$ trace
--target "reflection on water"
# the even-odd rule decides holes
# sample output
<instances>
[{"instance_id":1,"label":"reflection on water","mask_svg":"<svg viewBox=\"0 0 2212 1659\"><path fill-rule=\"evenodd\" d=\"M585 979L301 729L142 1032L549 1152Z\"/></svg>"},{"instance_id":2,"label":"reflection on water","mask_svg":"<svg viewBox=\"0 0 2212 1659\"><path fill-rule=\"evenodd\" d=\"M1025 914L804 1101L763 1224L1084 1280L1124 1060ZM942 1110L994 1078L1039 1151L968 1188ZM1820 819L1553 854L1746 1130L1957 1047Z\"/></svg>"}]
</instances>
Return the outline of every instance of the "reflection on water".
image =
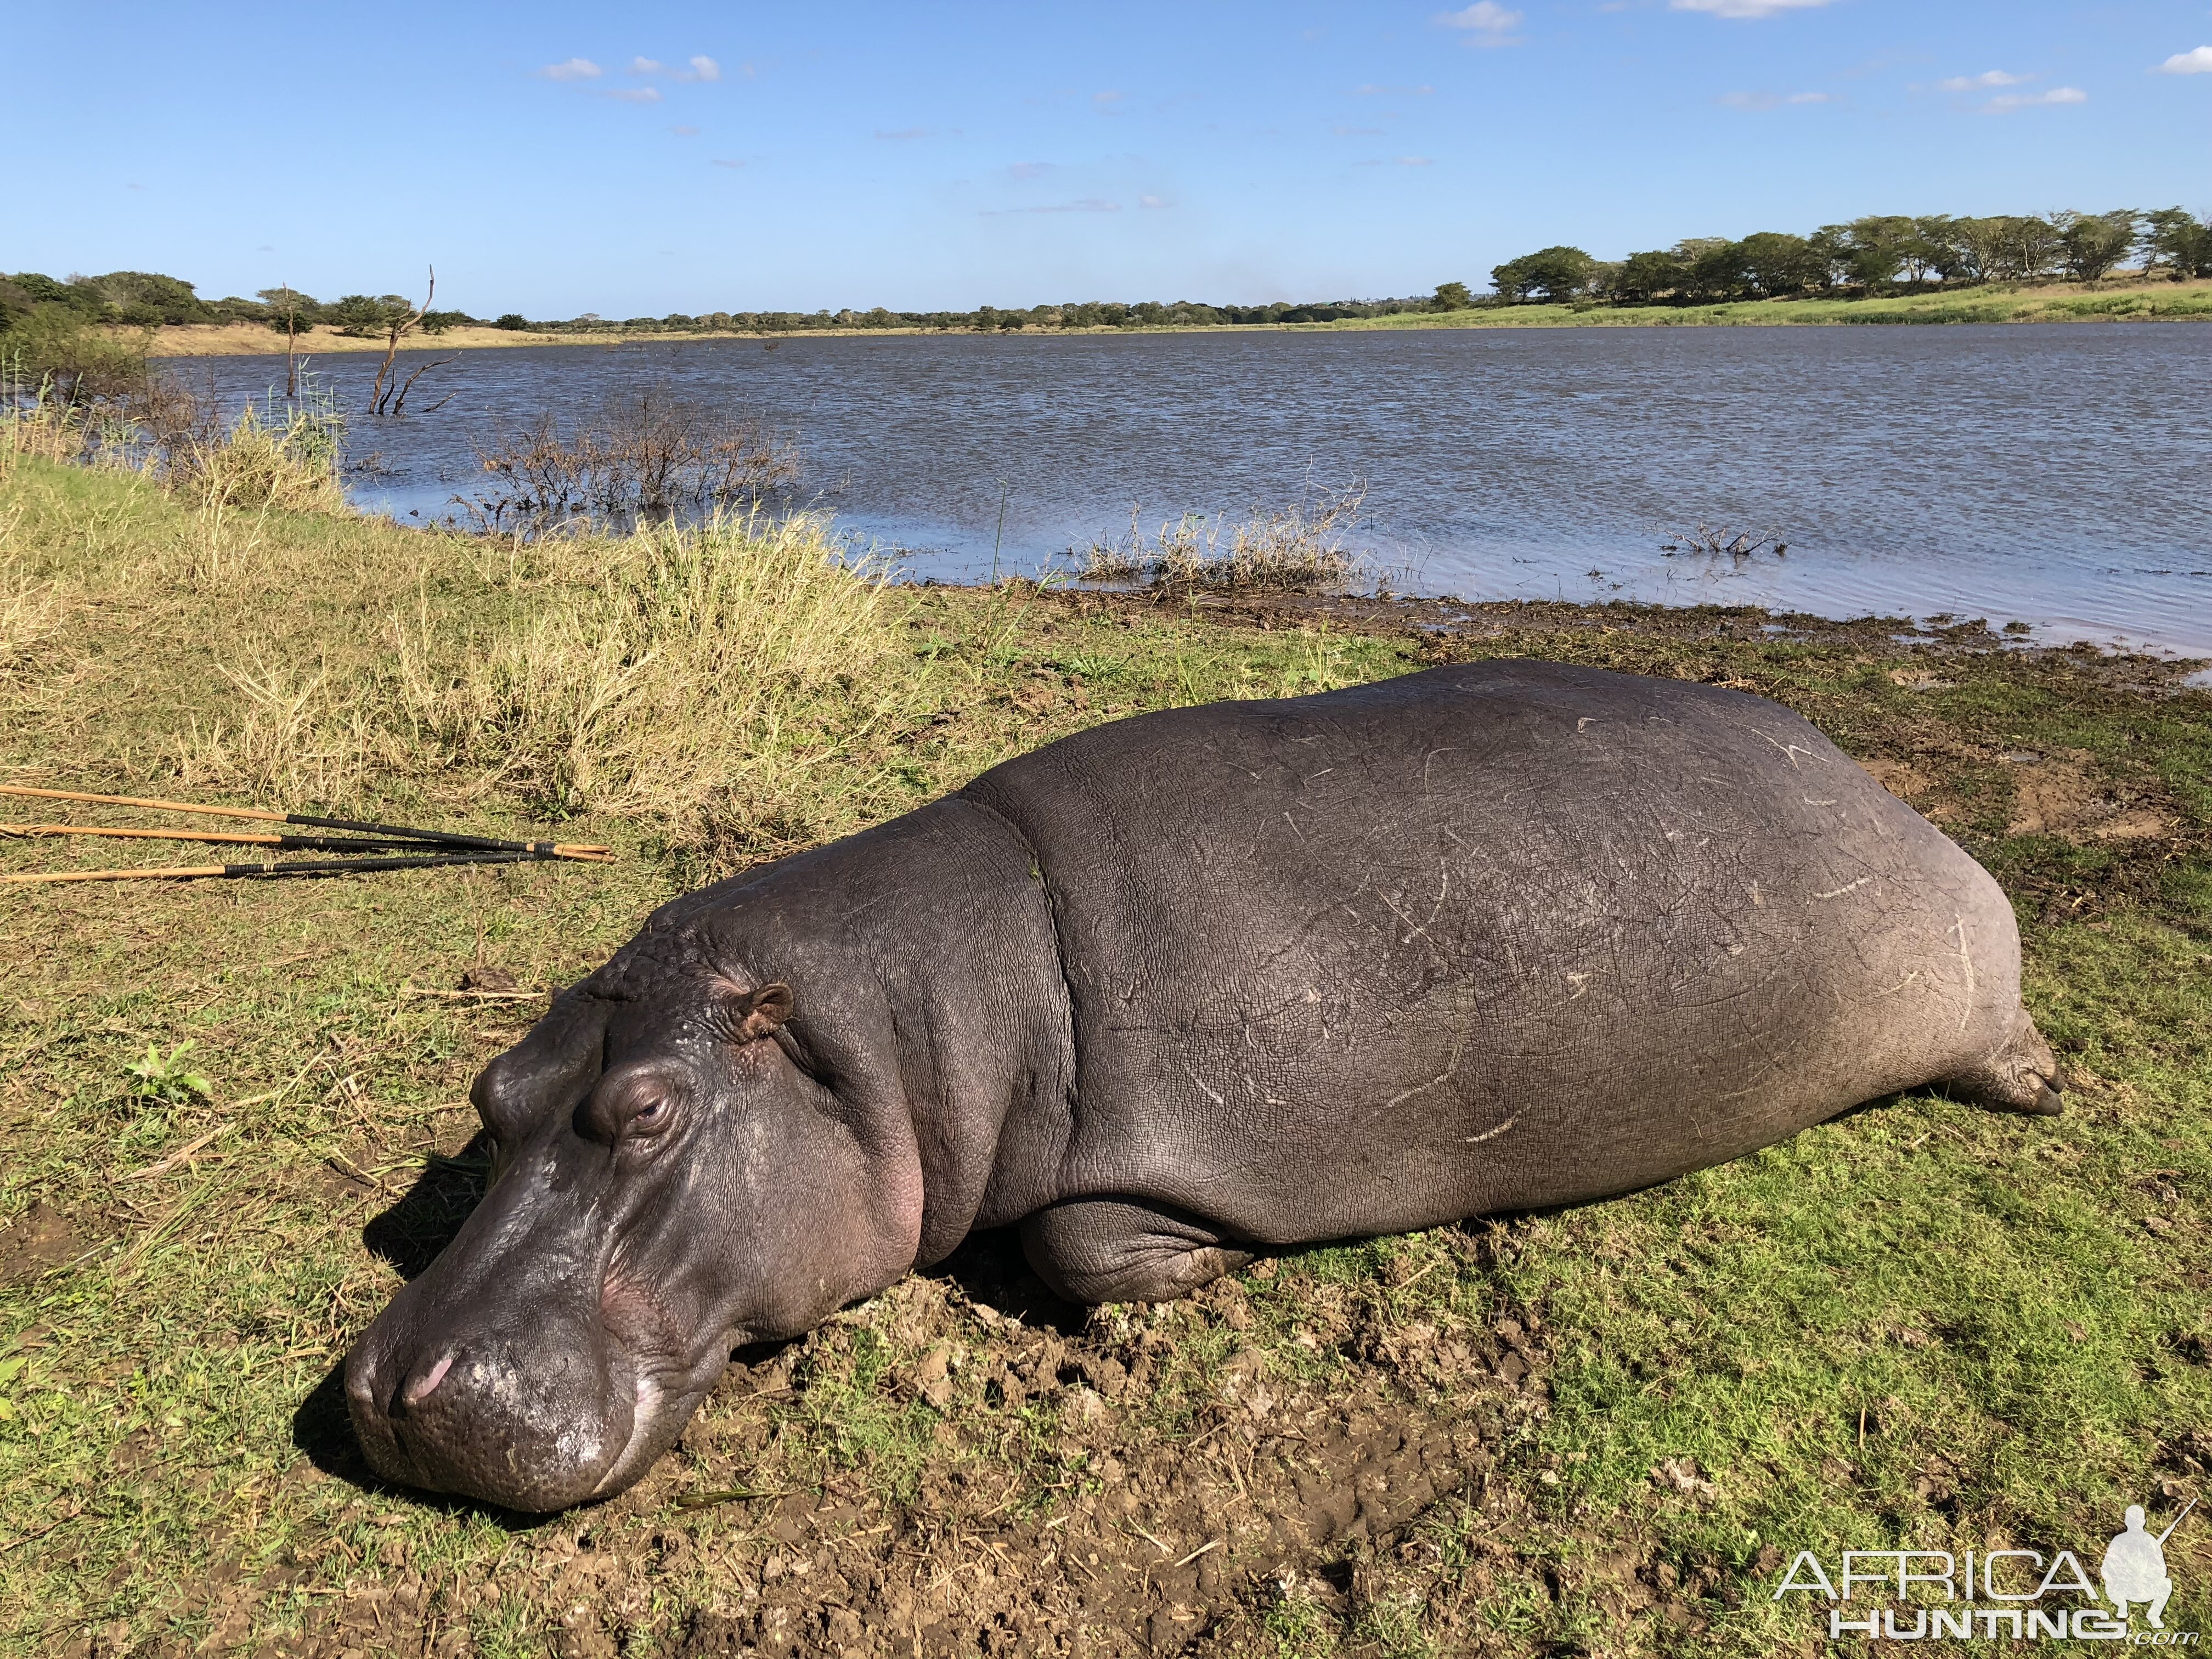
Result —
<instances>
[{"instance_id":1,"label":"reflection on water","mask_svg":"<svg viewBox=\"0 0 2212 1659\"><path fill-rule=\"evenodd\" d=\"M2140 323L1899 328L1619 328L1285 334L799 338L477 350L435 372L452 399L435 414L355 422L351 449L378 462L352 480L356 501L402 516L439 517L479 477L471 442L664 380L678 398L761 417L798 443L806 496L834 509L850 530L903 551L914 574L962 580L1003 567L1032 572L1102 536L1126 535L1133 505L1153 525L1189 512L1243 514L1363 477L1369 487L1358 537L1401 591L1510 597L1748 603L1840 616L1881 612L2027 620L2043 638L2125 639L2212 655L2212 326ZM215 359L177 366L232 398L261 392L281 369L261 359ZM374 362L334 355L316 362L357 406ZM1785 543L1738 557L1686 547L1701 532Z\"/></svg>"}]
</instances>

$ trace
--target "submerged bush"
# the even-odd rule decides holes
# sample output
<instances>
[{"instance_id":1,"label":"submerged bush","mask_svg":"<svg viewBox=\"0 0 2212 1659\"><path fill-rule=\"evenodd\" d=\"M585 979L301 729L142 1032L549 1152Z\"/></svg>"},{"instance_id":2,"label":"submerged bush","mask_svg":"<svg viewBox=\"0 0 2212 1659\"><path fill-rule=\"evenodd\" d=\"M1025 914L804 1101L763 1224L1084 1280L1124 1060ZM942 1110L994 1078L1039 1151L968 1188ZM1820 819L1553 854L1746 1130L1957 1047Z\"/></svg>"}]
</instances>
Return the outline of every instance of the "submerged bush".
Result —
<instances>
[{"instance_id":1,"label":"submerged bush","mask_svg":"<svg viewBox=\"0 0 2212 1659\"><path fill-rule=\"evenodd\" d=\"M1306 501L1255 512L1241 521L1189 514L1162 526L1149 540L1133 508L1127 540L1095 542L1085 556L1083 579L1099 582L1127 582L1148 579L1155 583L1208 588L1283 592L1337 592L1352 585L1364 573L1363 561L1344 544L1364 499L1364 484L1358 482L1342 490L1317 492Z\"/></svg>"},{"instance_id":2,"label":"submerged bush","mask_svg":"<svg viewBox=\"0 0 2212 1659\"><path fill-rule=\"evenodd\" d=\"M473 495L453 500L476 529L538 535L580 520L623 526L684 512L698 514L755 501L797 483L799 467L793 448L762 422L749 416L723 415L678 398L663 384L610 398L594 421L574 422L566 432L552 413L542 414L526 428L476 451L487 483Z\"/></svg>"}]
</instances>

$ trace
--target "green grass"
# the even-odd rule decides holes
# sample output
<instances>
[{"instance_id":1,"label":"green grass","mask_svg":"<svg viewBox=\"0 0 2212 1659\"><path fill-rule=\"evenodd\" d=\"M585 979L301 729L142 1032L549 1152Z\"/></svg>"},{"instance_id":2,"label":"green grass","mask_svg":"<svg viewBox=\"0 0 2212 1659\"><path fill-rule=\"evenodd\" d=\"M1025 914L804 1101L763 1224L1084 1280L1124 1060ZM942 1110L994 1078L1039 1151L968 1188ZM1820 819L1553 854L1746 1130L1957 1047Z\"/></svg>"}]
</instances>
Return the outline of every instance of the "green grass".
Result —
<instances>
[{"instance_id":1,"label":"green grass","mask_svg":"<svg viewBox=\"0 0 2212 1659\"><path fill-rule=\"evenodd\" d=\"M2199 283L2150 285L2103 291L1996 285L1959 291L1860 299L1796 299L1739 301L1712 305L1585 306L1531 304L1444 313L1411 313L1286 326L1311 331L1454 327L1781 325L2047 322L2127 319L2191 319L2212 318L2212 285Z\"/></svg>"},{"instance_id":2,"label":"green grass","mask_svg":"<svg viewBox=\"0 0 2212 1659\"><path fill-rule=\"evenodd\" d=\"M1761 634L1756 614L1479 607L1479 636L1030 591L891 590L842 672L791 656L728 720L733 761L695 791L555 791L494 751L534 730L497 700L410 703L410 688L457 688L631 568L619 546L533 553L331 515L255 514L214 522L131 477L21 461L0 484L0 779L264 800L520 829L557 810L564 836L611 843L621 861L332 882L3 890L0 1014L0 1652L707 1653L793 1632L809 1650L978 1652L1063 1633L1100 1651L1136 1651L1168 1630L1209 1651L1273 1655L1803 1650L1814 1614L1769 1599L1783 1553L1914 1545L2100 1548L2133 1500L2169 1517L2212 1464L2212 699L2144 665L1997 652L1978 636L1902 648L1883 626ZM1920 805L1993 868L2019 902L2031 1007L2080 1084L2059 1121L2000 1118L1921 1097L1851 1115L1731 1165L1605 1205L1295 1253L1190 1304L1103 1311L1061 1331L991 1315L1036 1288L988 1241L732 1377L672 1455L620 1501L530 1526L365 1481L331 1384L346 1345L473 1200L468 1081L538 1005L445 996L473 963L504 967L533 991L587 972L659 901L719 871L905 811L1008 755L1119 714L1220 697L1292 694L1505 651L1748 685L1802 709L1856 755L1911 763ZM2163 826L2139 839L2009 832L2021 749ZM2179 1629L2212 1620L2212 1525L2191 1517L2169 1544ZM1303 1544L1282 1523L1318 1515L1372 1473L1389 1516ZM608 752L684 716L672 683L644 697ZM0 844L8 869L114 859L43 842ZM280 718L242 688L306 685L341 688ZM949 1382L935 1401L916 1382L937 1351ZM1906 690L1936 656L1943 684Z\"/></svg>"}]
</instances>

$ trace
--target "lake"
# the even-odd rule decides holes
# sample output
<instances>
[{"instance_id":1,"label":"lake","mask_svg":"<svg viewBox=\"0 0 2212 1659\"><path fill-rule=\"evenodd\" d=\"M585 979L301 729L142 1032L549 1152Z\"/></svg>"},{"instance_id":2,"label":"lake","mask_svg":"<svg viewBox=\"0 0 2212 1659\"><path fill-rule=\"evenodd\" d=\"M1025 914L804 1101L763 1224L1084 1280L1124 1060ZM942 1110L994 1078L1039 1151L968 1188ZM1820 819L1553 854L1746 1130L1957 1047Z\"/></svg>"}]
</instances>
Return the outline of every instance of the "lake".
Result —
<instances>
[{"instance_id":1,"label":"lake","mask_svg":"<svg viewBox=\"0 0 2212 1659\"><path fill-rule=\"evenodd\" d=\"M811 498L924 576L955 581L1008 572L1069 567L1069 549L1127 532L1133 505L1150 529L1187 513L1243 514L1364 480L1365 501L1352 538L1401 592L1511 598L1753 604L1830 616L1948 614L2033 623L2038 640L2125 643L2212 656L2212 325L2136 323L1989 326L1613 328L1018 337L790 337L471 350L423 378L416 403L451 394L442 409L386 420L353 416L349 453L380 462L349 482L362 507L428 520L480 481L471 444L552 410L564 418L656 381L692 403L759 416L796 441ZM283 383L281 358L180 361L177 369L233 404ZM1787 555L1663 554L1662 545L1699 525L1778 533ZM356 411L375 371L372 356L331 353L313 365Z\"/></svg>"}]
</instances>

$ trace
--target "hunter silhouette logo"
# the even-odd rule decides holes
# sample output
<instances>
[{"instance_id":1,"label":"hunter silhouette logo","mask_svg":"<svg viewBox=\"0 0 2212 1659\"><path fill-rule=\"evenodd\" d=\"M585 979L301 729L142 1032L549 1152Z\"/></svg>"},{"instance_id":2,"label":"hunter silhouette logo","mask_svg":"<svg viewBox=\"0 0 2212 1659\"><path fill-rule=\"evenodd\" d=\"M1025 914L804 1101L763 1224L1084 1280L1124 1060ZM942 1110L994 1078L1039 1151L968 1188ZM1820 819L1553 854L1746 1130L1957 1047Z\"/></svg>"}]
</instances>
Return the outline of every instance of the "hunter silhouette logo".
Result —
<instances>
[{"instance_id":1,"label":"hunter silhouette logo","mask_svg":"<svg viewBox=\"0 0 2212 1659\"><path fill-rule=\"evenodd\" d=\"M2111 1539L2099 1563L2102 1595L2074 1550L2061 1549L2049 1558L2040 1550L2017 1547L1954 1553L1932 1549L1844 1550L1832 1577L1814 1551L1799 1551L1772 1595L1777 1601L1793 1593L1817 1596L1827 1602L1827 1634L1832 1642L1850 1635L1897 1640L2089 1639L2125 1641L2133 1645L2196 1647L2198 1632L2167 1631L2162 1617L2174 1589L2163 1547L2197 1502L2192 1497L2160 1534L2149 1533L2143 1505L2127 1506L2124 1530ZM2142 1611L2148 1629L2136 1629L2131 1615Z\"/></svg>"},{"instance_id":2,"label":"hunter silhouette logo","mask_svg":"<svg viewBox=\"0 0 2212 1659\"><path fill-rule=\"evenodd\" d=\"M2131 1602L2144 1604L2152 1629L2164 1629L2162 1614L2173 1588L2164 1563L2163 1545L2197 1500L2193 1498L2166 1530L2154 1537L2145 1530L2145 1513L2142 1505L2129 1505L2124 1516L2127 1529L2112 1540L2103 1556L2100 1571L2106 1597L2113 1605L2117 1619L2128 1619Z\"/></svg>"}]
</instances>

